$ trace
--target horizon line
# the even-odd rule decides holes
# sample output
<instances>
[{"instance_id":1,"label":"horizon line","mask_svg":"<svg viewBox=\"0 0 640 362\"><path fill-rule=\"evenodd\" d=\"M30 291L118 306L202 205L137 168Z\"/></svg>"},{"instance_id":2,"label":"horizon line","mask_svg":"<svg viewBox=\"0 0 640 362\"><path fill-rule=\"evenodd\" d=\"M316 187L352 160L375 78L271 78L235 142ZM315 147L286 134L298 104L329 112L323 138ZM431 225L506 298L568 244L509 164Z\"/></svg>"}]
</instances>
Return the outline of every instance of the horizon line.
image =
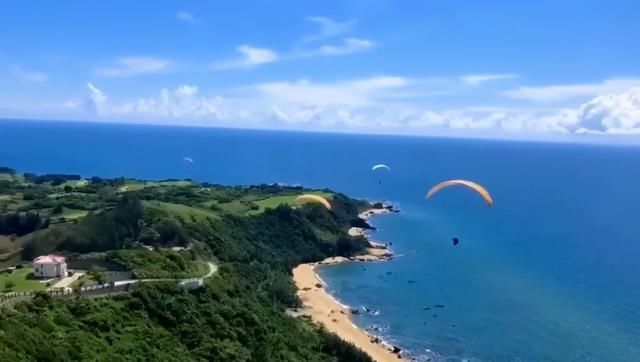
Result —
<instances>
[{"instance_id":1,"label":"horizon line","mask_svg":"<svg viewBox=\"0 0 640 362\"><path fill-rule=\"evenodd\" d=\"M370 132L357 130L343 131L332 129L306 129L266 127L232 126L220 124L214 125L147 122L139 121L121 121L94 119L54 119L21 117L9 118L0 115L0 123L10 121L17 122L44 123L91 124L121 126L174 127L185 128L194 128L218 130L256 131L273 132L300 133L339 135L393 137L423 138L459 140L529 143L570 144L621 147L640 147L640 136L636 135L582 134L556 134L546 133L547 137L531 137L532 133L513 133L514 138L507 134L495 135L482 133L458 135L433 133ZM614 139L618 140L633 141L624 143L610 142ZM541 132L535 135L542 135Z\"/></svg>"}]
</instances>

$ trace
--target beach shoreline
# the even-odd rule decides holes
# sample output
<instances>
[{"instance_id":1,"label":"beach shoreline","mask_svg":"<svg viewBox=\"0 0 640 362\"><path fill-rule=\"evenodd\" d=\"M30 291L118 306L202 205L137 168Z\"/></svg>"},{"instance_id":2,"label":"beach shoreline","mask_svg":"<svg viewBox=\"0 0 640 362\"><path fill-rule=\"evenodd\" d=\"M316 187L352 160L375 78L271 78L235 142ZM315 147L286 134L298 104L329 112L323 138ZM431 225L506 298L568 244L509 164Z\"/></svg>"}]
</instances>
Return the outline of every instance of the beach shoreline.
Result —
<instances>
[{"instance_id":1,"label":"beach shoreline","mask_svg":"<svg viewBox=\"0 0 640 362\"><path fill-rule=\"evenodd\" d=\"M366 254L349 258L343 257L332 257L319 262L302 264L293 269L293 278L298 290L297 294L304 305L294 314L310 317L313 322L340 336L344 340L351 343L369 355L374 361L383 362L404 360L399 349L386 343L377 337L356 326L351 319L352 315L359 314L358 310L342 304L326 291L326 285L316 272L316 267L320 265L332 265L347 262L372 262L389 260L393 258L393 254L386 244L379 243L371 240L366 236L364 228L351 227L348 235L366 237L370 245L366 250ZM373 216L391 213L394 209L380 208L372 208L358 215L361 219L367 220Z\"/></svg>"}]
</instances>

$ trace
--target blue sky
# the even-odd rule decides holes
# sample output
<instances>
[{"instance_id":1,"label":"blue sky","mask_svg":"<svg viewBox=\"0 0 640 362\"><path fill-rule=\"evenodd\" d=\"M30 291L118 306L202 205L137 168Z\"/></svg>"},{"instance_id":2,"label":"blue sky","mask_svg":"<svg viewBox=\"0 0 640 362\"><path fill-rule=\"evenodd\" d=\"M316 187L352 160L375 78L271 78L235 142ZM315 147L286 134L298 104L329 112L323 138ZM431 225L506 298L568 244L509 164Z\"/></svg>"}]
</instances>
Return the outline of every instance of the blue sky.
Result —
<instances>
[{"instance_id":1,"label":"blue sky","mask_svg":"<svg viewBox=\"0 0 640 362\"><path fill-rule=\"evenodd\" d=\"M25 1L3 0L0 9L0 117L124 122L377 133L546 138L589 133L640 134L640 2L636 1L419 1L334 1L312 2L288 1Z\"/></svg>"}]
</instances>

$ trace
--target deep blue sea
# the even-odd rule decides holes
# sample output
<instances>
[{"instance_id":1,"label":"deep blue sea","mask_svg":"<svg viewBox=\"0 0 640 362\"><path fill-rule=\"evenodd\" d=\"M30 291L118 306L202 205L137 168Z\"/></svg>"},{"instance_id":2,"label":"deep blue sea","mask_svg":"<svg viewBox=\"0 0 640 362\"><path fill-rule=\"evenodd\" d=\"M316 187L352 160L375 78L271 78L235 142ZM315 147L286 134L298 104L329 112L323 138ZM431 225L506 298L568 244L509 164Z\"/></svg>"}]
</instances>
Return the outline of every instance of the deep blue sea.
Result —
<instances>
[{"instance_id":1,"label":"deep blue sea","mask_svg":"<svg viewBox=\"0 0 640 362\"><path fill-rule=\"evenodd\" d=\"M334 295L345 304L379 310L379 315L362 314L354 322L365 328L376 326L383 338L399 346L418 359L493 361L640 361L640 148L585 145L402 137L368 136L165 127L10 121L0 121L0 164L37 173L61 172L104 177L126 176L149 179L184 178L227 184L282 183L331 188L361 198L392 201L402 208L402 213L374 218L374 239L392 243L397 257L391 262L332 266L319 270ZM489 208L475 195L463 189L445 189L428 201L423 197L428 187L443 179L468 178L487 186L495 199L494 208ZM377 163L387 163L393 171L374 173L369 168ZM193 158L194 165L182 161L185 156ZM454 247L450 240L458 236L460 244Z\"/></svg>"}]
</instances>

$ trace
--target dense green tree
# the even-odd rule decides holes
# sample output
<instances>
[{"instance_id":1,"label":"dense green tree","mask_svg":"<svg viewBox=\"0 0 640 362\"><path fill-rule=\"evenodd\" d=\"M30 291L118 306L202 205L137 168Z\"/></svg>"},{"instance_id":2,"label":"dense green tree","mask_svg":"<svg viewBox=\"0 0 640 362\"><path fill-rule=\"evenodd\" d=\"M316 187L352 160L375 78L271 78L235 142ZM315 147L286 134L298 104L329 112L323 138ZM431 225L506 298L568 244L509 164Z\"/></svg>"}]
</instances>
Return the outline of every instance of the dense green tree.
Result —
<instances>
[{"instance_id":1,"label":"dense green tree","mask_svg":"<svg viewBox=\"0 0 640 362\"><path fill-rule=\"evenodd\" d=\"M353 256L366 246L366 239L350 237L346 231L349 226L363 221L356 216L366 204L339 194L334 195L331 212L315 204L293 208L284 204L257 214L259 200L274 196L289 196L303 192L303 188L269 185L224 187L219 185L153 186L132 192L122 192L127 180L93 178L88 185L77 187L71 195L60 195L60 189L48 185L58 179L70 180L66 175L28 175L25 186L13 181L3 187L12 192L32 195L24 199L22 218L38 209L47 214L57 207L90 211L89 215L29 235L22 256L28 259L53 251L69 254L71 259L132 270L138 278L186 278L202 272L205 260L215 260L219 265L218 273L206 280L205 287L188 292L178 288L176 282L140 283L131 293L98 299L58 299L43 293L31 301L0 310L0 359L44 361L54 360L273 361L370 361L369 357L329 332L315 327L303 320L288 317L283 311L299 305L290 269L298 263L316 261L335 255ZM92 268L89 273L98 281L105 281L102 269ZM166 248L175 245L189 246L189 250L173 251ZM143 249L138 242L155 246L154 250ZM34 221L21 220L18 225L32 225ZM15 215L10 217L9 225L15 225ZM47 227L46 217L38 228ZM199 215L213 212L213 217Z\"/></svg>"}]
</instances>

